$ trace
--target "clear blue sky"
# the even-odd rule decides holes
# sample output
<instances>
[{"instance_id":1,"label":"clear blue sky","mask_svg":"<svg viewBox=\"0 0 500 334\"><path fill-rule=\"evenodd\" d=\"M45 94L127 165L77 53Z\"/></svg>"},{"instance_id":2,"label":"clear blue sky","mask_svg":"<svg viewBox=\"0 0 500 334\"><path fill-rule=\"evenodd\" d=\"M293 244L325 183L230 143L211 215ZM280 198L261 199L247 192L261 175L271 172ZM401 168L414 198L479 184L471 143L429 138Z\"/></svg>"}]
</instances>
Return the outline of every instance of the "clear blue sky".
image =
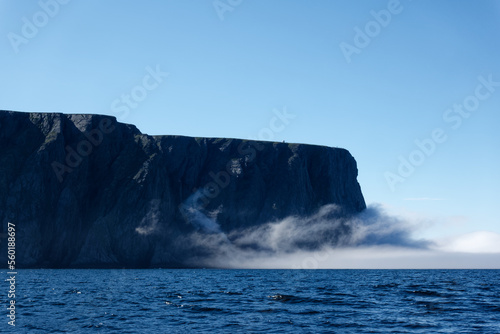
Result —
<instances>
[{"instance_id":1,"label":"clear blue sky","mask_svg":"<svg viewBox=\"0 0 500 334\"><path fill-rule=\"evenodd\" d=\"M96 113L114 115L121 121L134 124L144 133L220 137L258 138L264 128L269 128L277 110L295 115L284 128L274 132L274 139L347 148L358 161L359 179L367 203L382 203L398 212L404 211L430 222L422 236L443 237L478 231L500 232L498 204L500 197L500 86L479 87L480 78L500 83L500 1L399 1L362 1L220 0L217 11L212 0L124 1L73 0L55 7L55 0L44 0L46 15L38 1L0 1L1 24L0 55L0 108L21 111L55 111L67 113ZM400 155L407 159L417 147L414 141L428 139L435 128L442 128L446 141L437 144L433 152L404 180L391 188L386 179L386 171L397 175ZM137 102L128 114L116 111L127 105L120 99L135 90ZM473 110L467 118L447 109L466 101ZM148 74L148 69L169 73L156 82ZM382 23L377 23L372 12L377 12ZM481 99L474 97L478 88ZM346 44L351 53L346 57ZM422 158L415 152L413 159Z\"/></svg>"}]
</instances>

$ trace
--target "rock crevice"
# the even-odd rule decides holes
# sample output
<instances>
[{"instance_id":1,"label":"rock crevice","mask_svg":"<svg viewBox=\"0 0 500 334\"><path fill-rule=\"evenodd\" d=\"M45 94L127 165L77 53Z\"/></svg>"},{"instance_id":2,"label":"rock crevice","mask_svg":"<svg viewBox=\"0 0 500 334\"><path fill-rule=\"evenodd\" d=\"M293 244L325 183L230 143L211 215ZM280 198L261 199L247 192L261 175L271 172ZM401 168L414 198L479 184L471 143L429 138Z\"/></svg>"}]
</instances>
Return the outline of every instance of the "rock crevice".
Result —
<instances>
[{"instance_id":1,"label":"rock crevice","mask_svg":"<svg viewBox=\"0 0 500 334\"><path fill-rule=\"evenodd\" d=\"M28 113L0 111L0 220L4 236L9 222L16 224L16 262L18 268L115 267L182 267L186 254L179 245L179 237L195 231L206 233L225 233L282 219L289 216L309 216L325 205L335 204L340 208L339 215L352 215L366 208L357 177L356 161L347 150L322 146L215 138L197 138L181 136L151 136L141 133L135 126L117 122L114 117L101 115L72 115L57 113ZM6 264L7 240L2 238L0 261Z\"/></svg>"}]
</instances>

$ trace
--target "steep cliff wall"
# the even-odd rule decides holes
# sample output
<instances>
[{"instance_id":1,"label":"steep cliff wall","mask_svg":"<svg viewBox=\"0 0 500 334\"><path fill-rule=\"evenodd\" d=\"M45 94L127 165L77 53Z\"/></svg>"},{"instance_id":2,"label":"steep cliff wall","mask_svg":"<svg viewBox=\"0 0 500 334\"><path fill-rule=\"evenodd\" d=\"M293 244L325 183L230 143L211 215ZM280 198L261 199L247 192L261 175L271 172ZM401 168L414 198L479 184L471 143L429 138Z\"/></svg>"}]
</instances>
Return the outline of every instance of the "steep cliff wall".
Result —
<instances>
[{"instance_id":1,"label":"steep cliff wall","mask_svg":"<svg viewBox=\"0 0 500 334\"><path fill-rule=\"evenodd\" d=\"M97 115L72 115L56 113L27 113L0 111L0 218L2 233L0 256L1 266L5 266L7 250L5 236L8 221L16 225L16 267L161 267L182 266L189 252L181 237L194 231L203 234L216 234L261 224L293 215L302 216L310 215L324 205L333 203L340 207L339 216L347 216L364 210L366 206L357 179L356 161L346 149L299 144L264 142L217 138L195 138L179 136L150 136L142 133L133 125L118 123L114 117Z\"/></svg>"}]
</instances>

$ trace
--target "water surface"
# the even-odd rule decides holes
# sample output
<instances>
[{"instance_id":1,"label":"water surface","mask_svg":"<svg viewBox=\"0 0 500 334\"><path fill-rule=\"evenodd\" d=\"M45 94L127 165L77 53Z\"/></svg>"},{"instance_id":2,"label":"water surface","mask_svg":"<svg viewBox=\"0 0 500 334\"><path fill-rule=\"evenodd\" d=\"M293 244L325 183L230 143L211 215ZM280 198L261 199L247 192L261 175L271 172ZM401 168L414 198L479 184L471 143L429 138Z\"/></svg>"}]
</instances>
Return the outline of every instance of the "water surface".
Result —
<instances>
[{"instance_id":1,"label":"water surface","mask_svg":"<svg viewBox=\"0 0 500 334\"><path fill-rule=\"evenodd\" d=\"M194 333L198 332L229 333L445 333L500 333L500 270L205 270L177 270L154 269L150 270L18 270L16 303L17 309L15 332L44 333ZM14 329L7 324L6 316L0 325L0 331L8 332ZM1 294L2 305L7 305L7 294ZM5 269L1 274L7 278Z\"/></svg>"}]
</instances>

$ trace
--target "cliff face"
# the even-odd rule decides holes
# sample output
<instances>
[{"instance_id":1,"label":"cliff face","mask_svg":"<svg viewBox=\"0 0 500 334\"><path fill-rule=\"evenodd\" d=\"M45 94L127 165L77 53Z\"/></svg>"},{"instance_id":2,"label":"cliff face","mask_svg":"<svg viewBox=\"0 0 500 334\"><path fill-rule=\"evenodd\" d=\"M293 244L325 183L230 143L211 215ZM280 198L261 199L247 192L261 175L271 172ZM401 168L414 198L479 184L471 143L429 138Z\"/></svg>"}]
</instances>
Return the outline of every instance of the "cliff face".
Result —
<instances>
[{"instance_id":1,"label":"cliff face","mask_svg":"<svg viewBox=\"0 0 500 334\"><path fill-rule=\"evenodd\" d=\"M366 206L358 183L356 162L347 150L310 145L249 141L236 139L196 138L177 136L150 136L143 134L133 125L118 123L114 117L97 115L73 115L54 113L25 113L0 111L0 219L2 231L0 262L5 266L7 250L5 235L8 221L16 225L16 267L163 267L182 266L189 251L179 238L194 231L203 234L224 233L284 218L291 215L304 216L312 214L322 206L334 203L340 207L339 216L361 212Z\"/></svg>"}]
</instances>

